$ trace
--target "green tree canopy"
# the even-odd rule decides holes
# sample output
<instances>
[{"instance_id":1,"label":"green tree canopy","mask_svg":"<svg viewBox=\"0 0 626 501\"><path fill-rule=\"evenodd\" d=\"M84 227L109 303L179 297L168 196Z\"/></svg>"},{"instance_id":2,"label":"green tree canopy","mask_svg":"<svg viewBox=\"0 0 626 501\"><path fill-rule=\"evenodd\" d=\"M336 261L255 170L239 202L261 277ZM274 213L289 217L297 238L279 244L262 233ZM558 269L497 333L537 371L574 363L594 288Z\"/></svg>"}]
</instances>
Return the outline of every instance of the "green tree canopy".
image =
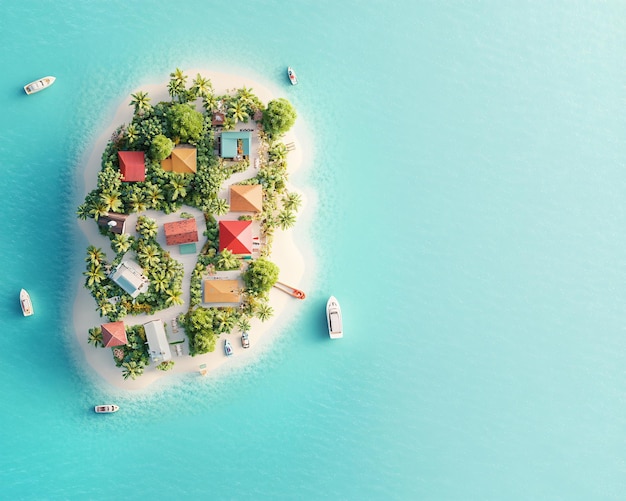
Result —
<instances>
[{"instance_id":1,"label":"green tree canopy","mask_svg":"<svg viewBox=\"0 0 626 501\"><path fill-rule=\"evenodd\" d=\"M263 114L262 123L264 129L267 134L272 137L276 137L281 135L288 131L293 125L297 117L297 113L289 101L283 98L281 98L270 101L266 110Z\"/></svg>"},{"instance_id":2,"label":"green tree canopy","mask_svg":"<svg viewBox=\"0 0 626 501\"><path fill-rule=\"evenodd\" d=\"M242 277L249 292L253 295L264 295L272 288L278 279L279 274L279 270L278 266L270 261L263 258L259 258L250 263L247 270Z\"/></svg>"},{"instance_id":3,"label":"green tree canopy","mask_svg":"<svg viewBox=\"0 0 626 501\"><path fill-rule=\"evenodd\" d=\"M198 141L201 135L204 121L201 113L197 111L189 104L173 104L168 110L166 115L172 137L178 137L181 142Z\"/></svg>"},{"instance_id":4,"label":"green tree canopy","mask_svg":"<svg viewBox=\"0 0 626 501\"><path fill-rule=\"evenodd\" d=\"M150 148L150 153L153 159L157 161L161 161L169 156L174 148L174 144L169 138L162 134L159 134L153 138Z\"/></svg>"}]
</instances>

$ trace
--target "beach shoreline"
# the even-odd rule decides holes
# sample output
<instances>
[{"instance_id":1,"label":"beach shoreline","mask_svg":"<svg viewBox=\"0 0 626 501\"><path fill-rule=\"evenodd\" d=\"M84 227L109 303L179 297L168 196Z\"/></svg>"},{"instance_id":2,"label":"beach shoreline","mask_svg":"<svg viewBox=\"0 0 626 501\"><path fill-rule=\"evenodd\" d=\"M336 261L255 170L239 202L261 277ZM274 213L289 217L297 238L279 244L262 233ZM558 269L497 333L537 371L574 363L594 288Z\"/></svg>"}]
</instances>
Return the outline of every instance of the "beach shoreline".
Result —
<instances>
[{"instance_id":1,"label":"beach shoreline","mask_svg":"<svg viewBox=\"0 0 626 501\"><path fill-rule=\"evenodd\" d=\"M78 280L73 308L73 328L81 353L88 371L107 385L118 390L144 390L152 386L161 388L166 379L179 380L176 376L196 373L200 377L200 365L204 366L209 377L219 368L231 360L223 354L223 338L229 339L234 349L236 362L229 364L236 368L256 360L271 344L269 333L287 324L301 310L302 302L276 289L271 289L269 303L274 311L274 316L265 322L252 318L250 332L251 348L246 350L241 347L238 330L218 338L214 352L190 357L186 336L182 356L173 355L174 368L165 372L157 369L154 363L146 366L143 374L135 379L123 380L121 368L115 366L111 350L87 345L88 329L106 323L107 319L98 315L96 302L84 285L84 261L79 259L76 274ZM140 91L147 92L153 104L171 100L165 83L142 85L131 92L119 105L110 123L91 146L82 174L83 189L77 189L81 202L90 190L94 188L101 168L102 153L116 128L131 121L133 116L130 94ZM303 253L293 238L294 229L283 231L276 228L270 258L280 269L280 281L299 288L306 287L305 271L309 271L313 265L308 255L306 267ZM184 71L192 80L198 73L211 80L216 96L244 86L252 89L255 95L266 104L273 99L285 97L278 87L270 89L267 85L234 74L194 69ZM294 126L282 139L285 144L293 143L295 147L287 156L289 174L300 173L311 164L312 140L300 116ZM154 319L170 319L187 309L189 302L189 283L190 269L195 263L196 254L192 262L185 262L185 281L183 287L185 304L159 311L152 315L127 316L123 320L129 325L141 324ZM90 245L102 248L108 259L114 258L109 239L100 234L93 219L82 221L77 219L80 231ZM298 225L303 214L309 209L308 195L288 181L288 190L302 195L302 205L298 213ZM141 213L154 218L161 224L179 217L175 214L166 215L153 210ZM201 218L201 211L184 205L182 209ZM232 178L221 188L220 197L225 198ZM182 261L184 257L173 251L172 258ZM128 223L133 228L137 214L133 214ZM250 127L250 123L239 123L237 129ZM243 176L253 176L254 165ZM82 255L85 249L77 248L76 252ZM80 169L76 176L81 179Z\"/></svg>"}]
</instances>

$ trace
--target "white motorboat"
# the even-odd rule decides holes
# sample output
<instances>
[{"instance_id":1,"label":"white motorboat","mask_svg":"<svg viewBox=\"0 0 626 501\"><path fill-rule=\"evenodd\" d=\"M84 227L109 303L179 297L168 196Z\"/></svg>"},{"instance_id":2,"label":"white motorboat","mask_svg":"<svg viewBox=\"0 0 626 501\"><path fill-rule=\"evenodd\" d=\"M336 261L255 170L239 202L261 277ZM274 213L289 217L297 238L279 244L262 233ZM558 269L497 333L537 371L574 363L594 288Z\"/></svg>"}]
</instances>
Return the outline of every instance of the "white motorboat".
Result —
<instances>
[{"instance_id":1,"label":"white motorboat","mask_svg":"<svg viewBox=\"0 0 626 501\"><path fill-rule=\"evenodd\" d=\"M29 293L25 289L21 289L20 294L20 303L22 311L24 316L30 316L34 314L34 310Z\"/></svg>"},{"instance_id":2,"label":"white motorboat","mask_svg":"<svg viewBox=\"0 0 626 501\"><path fill-rule=\"evenodd\" d=\"M297 85L298 83L297 77L295 72L292 67L288 67L287 70L288 77L292 85Z\"/></svg>"},{"instance_id":3,"label":"white motorboat","mask_svg":"<svg viewBox=\"0 0 626 501\"><path fill-rule=\"evenodd\" d=\"M55 82L56 78L52 76L47 76L32 82L23 87L25 91L28 95L36 93L50 86Z\"/></svg>"},{"instance_id":4,"label":"white motorboat","mask_svg":"<svg viewBox=\"0 0 626 501\"><path fill-rule=\"evenodd\" d=\"M95 412L98 413L113 413L118 411L120 407L114 404L104 404L102 405L98 405L94 407Z\"/></svg>"},{"instance_id":5,"label":"white motorboat","mask_svg":"<svg viewBox=\"0 0 626 501\"><path fill-rule=\"evenodd\" d=\"M224 349L225 355L230 357L231 356L233 355L233 349L231 343L227 340L225 340L224 343Z\"/></svg>"},{"instance_id":6,"label":"white motorboat","mask_svg":"<svg viewBox=\"0 0 626 501\"><path fill-rule=\"evenodd\" d=\"M331 339L343 338L342 314L339 303L335 297L331 296L327 302L326 310L329 334Z\"/></svg>"}]
</instances>

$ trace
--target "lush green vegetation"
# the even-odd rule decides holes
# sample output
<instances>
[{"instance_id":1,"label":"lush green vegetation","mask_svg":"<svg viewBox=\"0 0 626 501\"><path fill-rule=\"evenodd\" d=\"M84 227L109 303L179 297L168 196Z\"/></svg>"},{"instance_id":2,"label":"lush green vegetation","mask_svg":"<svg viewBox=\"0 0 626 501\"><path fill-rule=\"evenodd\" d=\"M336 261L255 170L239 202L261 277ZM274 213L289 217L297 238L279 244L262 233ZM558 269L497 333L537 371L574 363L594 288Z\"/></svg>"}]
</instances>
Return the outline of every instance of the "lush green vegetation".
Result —
<instances>
[{"instance_id":1,"label":"lush green vegetation","mask_svg":"<svg viewBox=\"0 0 626 501\"><path fill-rule=\"evenodd\" d=\"M275 228L287 229L294 224L301 201L299 195L287 192L287 147L278 139L294 124L297 114L286 99L271 100L266 107L246 86L217 96L210 81L198 74L188 86L188 76L177 68L170 76L168 91L172 101L153 104L148 94L141 91L131 95L134 114L131 122L118 127L105 149L97 184L76 211L80 219L97 219L109 213L141 213L149 209L171 213L178 212L184 205L197 208L205 214L206 230L202 233L206 237L192 273L188 311L178 319L188 335L191 355L214 351L217 337L234 329L249 330L252 316L265 320L274 314L268 302L268 293L278 277L278 269L269 259ZM183 266L156 242L158 228L154 220L140 214L136 228L137 236L113 234L108 227L100 227L101 233L109 237L115 258L109 261L102 249L90 245L86 257L85 284L96 301L100 315L111 321L122 320L126 315L150 314L183 302ZM206 276L222 270L237 270L241 261L227 250L219 252L218 224L215 218L229 212L228 202L217 195L234 173L245 171L249 166L248 161L232 162L219 158L216 152L215 131L211 124L213 114L219 111L225 114L223 130L233 129L238 123L253 120L260 126L260 168L255 176L243 182L263 186L263 211L258 215L245 217L259 222L263 246L260 259L252 261L243 276L244 286L241 308L202 307L202 282ZM142 326L128 326L129 346L117 348L114 357L125 378L136 378L149 363ZM138 262L150 282L148 291L134 300L107 276L126 256ZM195 175L184 175L162 170L161 162L171 154L174 147L183 142L197 148L197 169ZM118 151L145 152L146 181L129 183L121 180ZM88 342L102 347L102 334L98 326L89 330ZM160 364L160 370L170 370L171 364ZM180 212L180 218L192 217L187 212Z\"/></svg>"}]
</instances>

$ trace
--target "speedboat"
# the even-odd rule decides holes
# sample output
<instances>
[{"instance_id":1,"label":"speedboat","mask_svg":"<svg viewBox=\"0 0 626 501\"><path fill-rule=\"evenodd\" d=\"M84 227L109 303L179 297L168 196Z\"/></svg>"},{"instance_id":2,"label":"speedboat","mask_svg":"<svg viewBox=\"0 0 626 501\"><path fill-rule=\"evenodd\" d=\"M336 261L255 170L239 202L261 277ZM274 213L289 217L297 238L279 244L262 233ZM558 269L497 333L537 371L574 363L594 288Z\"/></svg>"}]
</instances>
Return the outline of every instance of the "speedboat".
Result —
<instances>
[{"instance_id":1,"label":"speedboat","mask_svg":"<svg viewBox=\"0 0 626 501\"><path fill-rule=\"evenodd\" d=\"M327 302L326 310L329 334L331 339L337 339L343 337L342 317L340 306L337 300L334 296L331 296Z\"/></svg>"},{"instance_id":2,"label":"speedboat","mask_svg":"<svg viewBox=\"0 0 626 501\"><path fill-rule=\"evenodd\" d=\"M55 82L56 78L52 76L47 76L32 82L23 87L25 91L28 95L36 93L50 86Z\"/></svg>"},{"instance_id":3,"label":"speedboat","mask_svg":"<svg viewBox=\"0 0 626 501\"><path fill-rule=\"evenodd\" d=\"M295 72L292 67L288 67L287 72L289 79L292 85L297 85L298 83L297 77Z\"/></svg>"},{"instance_id":4,"label":"speedboat","mask_svg":"<svg viewBox=\"0 0 626 501\"><path fill-rule=\"evenodd\" d=\"M94 407L95 412L98 413L113 413L118 411L119 410L119 406L112 404L105 404L101 405L98 405Z\"/></svg>"},{"instance_id":5,"label":"speedboat","mask_svg":"<svg viewBox=\"0 0 626 501\"><path fill-rule=\"evenodd\" d=\"M249 336L247 332L243 332L241 338L241 343L243 348L249 348L250 346Z\"/></svg>"},{"instance_id":6,"label":"speedboat","mask_svg":"<svg viewBox=\"0 0 626 501\"><path fill-rule=\"evenodd\" d=\"M224 343L224 349L225 355L230 357L231 356L233 355L233 349L231 343L227 340L225 340Z\"/></svg>"},{"instance_id":7,"label":"speedboat","mask_svg":"<svg viewBox=\"0 0 626 501\"><path fill-rule=\"evenodd\" d=\"M24 316L30 316L34 314L34 310L29 293L25 289L21 289L20 294L20 303L22 311Z\"/></svg>"}]
</instances>

